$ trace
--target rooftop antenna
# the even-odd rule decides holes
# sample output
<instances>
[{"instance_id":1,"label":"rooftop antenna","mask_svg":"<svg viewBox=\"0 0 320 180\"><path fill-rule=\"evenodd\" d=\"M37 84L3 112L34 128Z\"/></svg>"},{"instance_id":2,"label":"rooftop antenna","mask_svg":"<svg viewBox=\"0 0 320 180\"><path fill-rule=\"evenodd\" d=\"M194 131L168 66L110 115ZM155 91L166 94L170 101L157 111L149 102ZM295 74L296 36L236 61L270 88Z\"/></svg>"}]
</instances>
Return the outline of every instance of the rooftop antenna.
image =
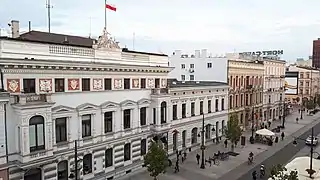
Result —
<instances>
[{"instance_id":1,"label":"rooftop antenna","mask_svg":"<svg viewBox=\"0 0 320 180\"><path fill-rule=\"evenodd\" d=\"M133 32L133 50L135 50L135 32Z\"/></svg>"},{"instance_id":2,"label":"rooftop antenna","mask_svg":"<svg viewBox=\"0 0 320 180\"><path fill-rule=\"evenodd\" d=\"M90 19L88 20L90 20L89 27L89 38L91 38L91 29L92 17L90 15Z\"/></svg>"},{"instance_id":3,"label":"rooftop antenna","mask_svg":"<svg viewBox=\"0 0 320 180\"><path fill-rule=\"evenodd\" d=\"M50 1L51 0L47 0L46 7L48 10L48 30L49 34L51 31L51 8L53 8L53 6L51 6Z\"/></svg>"}]
</instances>

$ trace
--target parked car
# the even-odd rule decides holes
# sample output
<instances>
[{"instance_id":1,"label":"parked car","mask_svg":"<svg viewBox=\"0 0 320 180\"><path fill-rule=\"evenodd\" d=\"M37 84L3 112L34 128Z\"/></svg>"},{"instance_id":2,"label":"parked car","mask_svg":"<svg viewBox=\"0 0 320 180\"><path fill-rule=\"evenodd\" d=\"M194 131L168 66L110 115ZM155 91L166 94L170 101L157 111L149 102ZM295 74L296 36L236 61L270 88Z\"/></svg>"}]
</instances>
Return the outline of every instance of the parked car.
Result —
<instances>
[{"instance_id":1,"label":"parked car","mask_svg":"<svg viewBox=\"0 0 320 180\"><path fill-rule=\"evenodd\" d=\"M312 136L309 136L306 140L305 144L306 142L306 145L312 145ZM314 136L313 139L313 145L317 145L318 143L318 138Z\"/></svg>"}]
</instances>

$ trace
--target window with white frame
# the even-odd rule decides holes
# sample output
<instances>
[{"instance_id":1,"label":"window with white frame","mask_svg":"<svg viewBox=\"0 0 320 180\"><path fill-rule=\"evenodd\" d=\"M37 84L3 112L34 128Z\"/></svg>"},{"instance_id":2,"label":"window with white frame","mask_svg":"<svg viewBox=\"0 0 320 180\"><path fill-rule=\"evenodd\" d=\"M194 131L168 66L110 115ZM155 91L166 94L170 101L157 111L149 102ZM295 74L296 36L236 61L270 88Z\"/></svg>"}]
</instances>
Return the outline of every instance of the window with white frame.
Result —
<instances>
[{"instance_id":1,"label":"window with white frame","mask_svg":"<svg viewBox=\"0 0 320 180\"><path fill-rule=\"evenodd\" d=\"M124 129L128 129L131 128L131 110L129 109L127 109L123 111L123 127Z\"/></svg>"},{"instance_id":2,"label":"window with white frame","mask_svg":"<svg viewBox=\"0 0 320 180\"><path fill-rule=\"evenodd\" d=\"M57 118L55 121L55 127L56 129L55 128L56 134L56 143L64 142L67 141L67 118L65 117L61 118Z\"/></svg>"},{"instance_id":3,"label":"window with white frame","mask_svg":"<svg viewBox=\"0 0 320 180\"><path fill-rule=\"evenodd\" d=\"M91 115L89 114L87 115L83 115L82 118L82 135L83 139L85 137L90 137L91 135Z\"/></svg>"},{"instance_id":4,"label":"window with white frame","mask_svg":"<svg viewBox=\"0 0 320 180\"><path fill-rule=\"evenodd\" d=\"M113 123L113 112L111 111L107 112L105 112L104 115L104 127L105 133L108 133L113 131L113 127L112 129Z\"/></svg>"}]
</instances>

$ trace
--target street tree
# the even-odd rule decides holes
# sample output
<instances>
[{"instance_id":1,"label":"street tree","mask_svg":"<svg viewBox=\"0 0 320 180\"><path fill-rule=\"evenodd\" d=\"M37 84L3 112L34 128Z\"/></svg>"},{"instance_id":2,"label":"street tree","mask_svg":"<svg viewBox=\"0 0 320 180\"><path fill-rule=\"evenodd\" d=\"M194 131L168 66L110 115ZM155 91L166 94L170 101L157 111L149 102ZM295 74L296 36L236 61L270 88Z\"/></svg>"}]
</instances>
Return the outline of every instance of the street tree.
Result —
<instances>
[{"instance_id":1,"label":"street tree","mask_svg":"<svg viewBox=\"0 0 320 180\"><path fill-rule=\"evenodd\" d=\"M280 164L276 164L278 165L273 166L270 171L270 178L273 180L299 180L298 177L298 172L296 171L292 171L288 172L286 168Z\"/></svg>"},{"instance_id":2,"label":"street tree","mask_svg":"<svg viewBox=\"0 0 320 180\"><path fill-rule=\"evenodd\" d=\"M316 105L315 104L313 99L309 99L311 100L308 100L306 104L306 108L309 110L314 109Z\"/></svg>"},{"instance_id":3,"label":"street tree","mask_svg":"<svg viewBox=\"0 0 320 180\"><path fill-rule=\"evenodd\" d=\"M225 129L225 133L226 137L231 143L231 151L234 151L234 147L235 143L239 141L242 134L242 131L239 125L238 116L235 114L231 114L229 117L229 121L227 123L227 128Z\"/></svg>"},{"instance_id":4,"label":"street tree","mask_svg":"<svg viewBox=\"0 0 320 180\"><path fill-rule=\"evenodd\" d=\"M162 144L158 142L152 142L149 149L148 153L145 155L144 160L144 164L147 168L147 169L150 174L150 176L154 178L154 180L157 180L157 177L161 174L166 172L166 168L170 165L169 164L166 152L164 149Z\"/></svg>"},{"instance_id":5,"label":"street tree","mask_svg":"<svg viewBox=\"0 0 320 180\"><path fill-rule=\"evenodd\" d=\"M318 93L316 96L316 103L319 107L320 105L320 95Z\"/></svg>"}]
</instances>

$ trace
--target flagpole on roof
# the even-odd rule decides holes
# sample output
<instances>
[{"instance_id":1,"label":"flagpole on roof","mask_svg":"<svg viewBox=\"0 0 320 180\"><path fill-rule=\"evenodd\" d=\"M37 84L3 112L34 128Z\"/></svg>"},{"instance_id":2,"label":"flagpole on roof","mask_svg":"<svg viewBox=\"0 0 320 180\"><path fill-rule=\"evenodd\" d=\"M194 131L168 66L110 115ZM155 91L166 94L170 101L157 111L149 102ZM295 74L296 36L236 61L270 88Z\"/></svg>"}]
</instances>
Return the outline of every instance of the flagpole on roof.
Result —
<instances>
[{"instance_id":1,"label":"flagpole on roof","mask_svg":"<svg viewBox=\"0 0 320 180\"><path fill-rule=\"evenodd\" d=\"M105 0L104 8L105 12L105 26L104 27L106 31L107 25L107 7L106 9L107 0Z\"/></svg>"}]
</instances>

